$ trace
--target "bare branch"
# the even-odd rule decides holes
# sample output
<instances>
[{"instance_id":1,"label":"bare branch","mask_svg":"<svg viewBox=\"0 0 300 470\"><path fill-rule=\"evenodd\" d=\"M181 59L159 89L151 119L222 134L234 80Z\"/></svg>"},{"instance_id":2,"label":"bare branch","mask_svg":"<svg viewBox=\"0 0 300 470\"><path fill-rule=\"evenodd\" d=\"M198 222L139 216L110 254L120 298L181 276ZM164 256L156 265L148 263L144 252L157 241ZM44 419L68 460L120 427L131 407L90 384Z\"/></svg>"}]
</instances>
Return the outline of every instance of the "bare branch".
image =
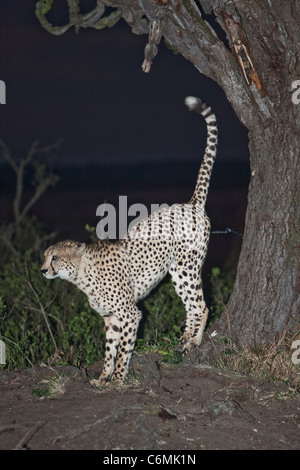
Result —
<instances>
[{"instance_id":1,"label":"bare branch","mask_svg":"<svg viewBox=\"0 0 300 470\"><path fill-rule=\"evenodd\" d=\"M61 142L61 140L47 146L40 147L37 141L33 142L26 156L18 160L12 156L6 143L0 139L0 152L4 158L9 164L16 174L16 179L15 194L13 202L13 209L14 221L1 227L0 232L0 238L4 246L8 249L7 252L19 257L20 255L20 250L18 250L18 244L22 238L20 231L21 223L28 214L30 210L34 205L50 186L54 185L57 181L58 177L47 170L46 165L41 163L36 157L41 154L47 156L50 152L58 149ZM33 194L24 207L22 203L24 184L24 173L28 166L34 167L35 187Z\"/></svg>"},{"instance_id":2,"label":"bare branch","mask_svg":"<svg viewBox=\"0 0 300 470\"><path fill-rule=\"evenodd\" d=\"M43 28L47 30L50 33L54 35L61 35L65 33L69 28L73 26L74 25L70 22L63 26L54 26L46 19L45 14L45 3L42 1L40 1L36 3L36 8L35 13Z\"/></svg>"},{"instance_id":3,"label":"bare branch","mask_svg":"<svg viewBox=\"0 0 300 470\"><path fill-rule=\"evenodd\" d=\"M0 140L0 147L2 151L2 155L3 157L9 164L16 173L17 173L18 169L17 165L13 158L12 158L8 147L6 143L1 139Z\"/></svg>"},{"instance_id":4,"label":"bare branch","mask_svg":"<svg viewBox=\"0 0 300 470\"><path fill-rule=\"evenodd\" d=\"M53 144L49 144L48 146L40 147L38 147L39 143L38 141L33 142L28 153L28 155L26 159L26 163L32 161L33 156L36 154L42 154L40 153L48 154L52 151L57 151L62 143L64 139L59 139L58 141Z\"/></svg>"},{"instance_id":5,"label":"bare branch","mask_svg":"<svg viewBox=\"0 0 300 470\"><path fill-rule=\"evenodd\" d=\"M142 70L147 73L151 71L150 70L152 62L158 51L158 47L157 47L161 39L162 34L161 29L161 23L159 20L155 20L150 23L150 26L148 42L148 43L145 48L145 59L142 65Z\"/></svg>"},{"instance_id":6,"label":"bare branch","mask_svg":"<svg viewBox=\"0 0 300 470\"><path fill-rule=\"evenodd\" d=\"M54 175L50 175L50 176L40 181L33 196L32 197L23 209L21 214L19 216L19 222L25 217L31 208L37 201L45 192L47 188L54 184L58 179L59 178Z\"/></svg>"},{"instance_id":7,"label":"bare branch","mask_svg":"<svg viewBox=\"0 0 300 470\"><path fill-rule=\"evenodd\" d=\"M23 185L24 173L25 167L32 163L35 156L42 153L47 155L49 153L53 150L57 150L59 147L62 140L58 140L55 144L51 144L47 146L42 147L38 147L39 144L38 141L33 142L30 148L26 157L20 161L20 163L17 167L17 175L16 194L13 205L14 207L14 213L16 224L17 226L21 221L27 214L31 208L37 201L46 190L49 186L54 185L58 178L54 175L50 175L46 176L43 175L37 176L38 169L36 169L36 175L38 183L34 194L23 209L21 211L21 202L23 191Z\"/></svg>"},{"instance_id":8,"label":"bare branch","mask_svg":"<svg viewBox=\"0 0 300 470\"><path fill-rule=\"evenodd\" d=\"M0 232L0 238L8 249L14 256L19 257L20 253L17 251L12 242L12 237L14 232L14 228L11 223L7 226L5 226L1 227Z\"/></svg>"},{"instance_id":9,"label":"bare branch","mask_svg":"<svg viewBox=\"0 0 300 470\"><path fill-rule=\"evenodd\" d=\"M9 164L16 174L17 176L15 197L13 203L13 209L15 222L17 226L20 222L39 198L46 190L49 186L54 184L58 179L53 175L41 178L37 187L34 195L23 210L21 210L21 203L23 192L24 173L26 166L32 163L34 157L38 154L47 154L58 149L62 141L62 138L55 143L43 147L39 147L39 142L37 141L33 142L25 158L22 158L19 162L12 156L6 143L0 138L0 149L2 156Z\"/></svg>"},{"instance_id":10,"label":"bare branch","mask_svg":"<svg viewBox=\"0 0 300 470\"><path fill-rule=\"evenodd\" d=\"M138 8L136 9L129 6L122 5L120 8L121 11L124 19L131 28L133 33L138 35L143 34L148 34L149 30L149 22L147 18L145 17L144 12L140 9Z\"/></svg>"},{"instance_id":11,"label":"bare branch","mask_svg":"<svg viewBox=\"0 0 300 470\"><path fill-rule=\"evenodd\" d=\"M97 0L96 7L92 10L84 15L80 14L79 4L79 0L67 0L68 5L69 9L69 17L70 21L66 25L60 26L53 26L47 19L45 15L51 8L51 5L49 5L45 8L45 1L38 1L36 4L36 15L41 24L46 30L52 34L56 35L60 35L64 34L67 30L73 26L75 26L75 31L78 32L79 28L96 27L95 24L102 16L105 10L105 6L101 0Z\"/></svg>"},{"instance_id":12,"label":"bare branch","mask_svg":"<svg viewBox=\"0 0 300 470\"><path fill-rule=\"evenodd\" d=\"M56 351L58 349L57 344L53 335L47 316L46 312L43 305L42 304L39 297L32 284L30 280L30 278L27 265L25 265L26 277L26 282L29 287L33 293L37 301L40 308L40 312L41 312L43 316L48 330L54 346Z\"/></svg>"}]
</instances>

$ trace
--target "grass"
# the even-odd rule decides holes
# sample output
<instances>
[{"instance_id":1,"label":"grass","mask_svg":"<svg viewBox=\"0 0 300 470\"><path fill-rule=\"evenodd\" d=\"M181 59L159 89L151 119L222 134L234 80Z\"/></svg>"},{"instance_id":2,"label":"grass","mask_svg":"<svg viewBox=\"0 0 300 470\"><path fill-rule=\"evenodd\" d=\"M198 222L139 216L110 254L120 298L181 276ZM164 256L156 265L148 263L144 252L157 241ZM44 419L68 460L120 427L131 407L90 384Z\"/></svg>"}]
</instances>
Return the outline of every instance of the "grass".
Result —
<instances>
[{"instance_id":1,"label":"grass","mask_svg":"<svg viewBox=\"0 0 300 470\"><path fill-rule=\"evenodd\" d=\"M217 360L217 366L235 371L268 381L279 382L284 382L290 389L294 393L300 392L300 331L294 334L285 331L270 344L266 345L262 345L253 349L242 345L238 346L228 339L228 348L225 353L221 354Z\"/></svg>"},{"instance_id":2,"label":"grass","mask_svg":"<svg viewBox=\"0 0 300 470\"><path fill-rule=\"evenodd\" d=\"M231 339L226 338L227 343L225 353L220 354L217 360L217 367L226 368L243 374L248 375L268 381L283 382L287 384L290 388L292 393L300 392L300 330L294 334L285 331L275 338L272 344L259 345L254 348L247 347L242 344L236 344ZM222 273L219 268L213 268L211 274L212 296L213 300L208 328L213 324L214 320L218 318L226 309L226 304L232 292L235 276L234 272Z\"/></svg>"},{"instance_id":3,"label":"grass","mask_svg":"<svg viewBox=\"0 0 300 470\"><path fill-rule=\"evenodd\" d=\"M147 354L154 353L159 353L162 357L162 361L176 364L182 362L182 355L178 350L179 342L179 338L181 334L180 328L173 324L173 330L167 335L157 336L151 339L138 339L136 343L135 352L138 353L142 352Z\"/></svg>"},{"instance_id":4,"label":"grass","mask_svg":"<svg viewBox=\"0 0 300 470\"><path fill-rule=\"evenodd\" d=\"M225 352L219 355L216 361L216 366L223 369L227 369L270 382L284 382L289 388L291 394L300 393L300 331L294 334L285 331L270 344L261 346L254 348L246 347L243 345L239 346L229 339L226 339L227 343ZM178 350L180 329L175 326L173 332L168 336L165 335L151 340L138 339L135 350L137 354L140 352L148 354L155 353L161 354L163 362L180 363L182 360L182 355Z\"/></svg>"},{"instance_id":5,"label":"grass","mask_svg":"<svg viewBox=\"0 0 300 470\"><path fill-rule=\"evenodd\" d=\"M33 389L32 394L37 396L42 399L49 398L56 399L63 395L65 391L66 386L70 379L70 375L62 373L57 373L55 377L47 379L42 380L38 385L39 388Z\"/></svg>"}]
</instances>

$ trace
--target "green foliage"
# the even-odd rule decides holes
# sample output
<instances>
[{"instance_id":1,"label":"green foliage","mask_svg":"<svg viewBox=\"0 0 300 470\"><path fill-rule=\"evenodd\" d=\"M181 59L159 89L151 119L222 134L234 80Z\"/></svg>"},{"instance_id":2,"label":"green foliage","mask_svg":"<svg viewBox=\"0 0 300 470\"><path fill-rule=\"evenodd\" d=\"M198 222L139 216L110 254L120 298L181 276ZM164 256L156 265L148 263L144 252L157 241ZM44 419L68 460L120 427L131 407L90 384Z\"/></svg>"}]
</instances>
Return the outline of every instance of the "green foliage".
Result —
<instances>
[{"instance_id":1,"label":"green foliage","mask_svg":"<svg viewBox=\"0 0 300 470\"><path fill-rule=\"evenodd\" d=\"M6 306L6 305L2 297L0 297L0 315L4 315L7 307Z\"/></svg>"},{"instance_id":2,"label":"green foliage","mask_svg":"<svg viewBox=\"0 0 300 470\"><path fill-rule=\"evenodd\" d=\"M220 317L223 312L225 306L228 301L233 289L234 282L236 274L234 270L222 273L219 267L213 267L210 278L212 293L212 301L211 310L209 318L209 322L208 327L218 318Z\"/></svg>"},{"instance_id":3,"label":"green foliage","mask_svg":"<svg viewBox=\"0 0 300 470\"><path fill-rule=\"evenodd\" d=\"M184 325L185 315L185 308L180 298L176 293L170 278L168 278L161 283L157 289L144 301L144 305L148 313L144 326L143 332L143 336L146 341L156 340L165 336L169 336L171 332L175 332L174 327L179 327ZM181 335L180 328L177 328L176 333L178 339Z\"/></svg>"},{"instance_id":4,"label":"green foliage","mask_svg":"<svg viewBox=\"0 0 300 470\"><path fill-rule=\"evenodd\" d=\"M85 309L78 314L74 315L72 319L66 324L66 328L62 335L62 342L65 350L69 352L69 356L73 363L78 364L92 364L98 360L103 356L105 340L103 326L103 321L99 315L86 304Z\"/></svg>"},{"instance_id":5,"label":"green foliage","mask_svg":"<svg viewBox=\"0 0 300 470\"><path fill-rule=\"evenodd\" d=\"M178 342L181 331L178 326L174 325L168 332L168 335L158 338L150 337L148 340L144 339L138 339L136 345L136 351L139 352L148 353L157 352L162 355L162 361L170 363L180 363L182 360L182 354L178 350Z\"/></svg>"},{"instance_id":6,"label":"green foliage","mask_svg":"<svg viewBox=\"0 0 300 470\"><path fill-rule=\"evenodd\" d=\"M96 228L93 226L91 226L88 224L85 225L85 229L89 234L90 238L92 242L98 242L99 240L96 233Z\"/></svg>"},{"instance_id":7,"label":"green foliage","mask_svg":"<svg viewBox=\"0 0 300 470\"><path fill-rule=\"evenodd\" d=\"M75 365L92 363L98 360L103 355L104 341L103 321L99 315L90 308L86 296L74 286L66 282L56 279L49 281L42 276L40 271L41 261L36 261L31 251L27 251L21 259L15 259L4 266L0 271L0 290L2 298L0 305L0 336L6 344L6 354L7 364L1 368L13 369L26 367L42 362L51 362L70 363Z\"/></svg>"}]
</instances>

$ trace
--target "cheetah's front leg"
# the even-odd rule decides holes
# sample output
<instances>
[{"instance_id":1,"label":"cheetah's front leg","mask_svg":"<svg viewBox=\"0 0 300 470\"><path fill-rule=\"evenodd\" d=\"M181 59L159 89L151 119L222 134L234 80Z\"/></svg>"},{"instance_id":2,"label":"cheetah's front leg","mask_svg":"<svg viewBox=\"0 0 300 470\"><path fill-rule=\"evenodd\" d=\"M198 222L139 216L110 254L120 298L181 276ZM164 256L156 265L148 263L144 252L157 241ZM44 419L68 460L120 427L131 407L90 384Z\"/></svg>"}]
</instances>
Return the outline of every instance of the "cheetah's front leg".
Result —
<instances>
[{"instance_id":1,"label":"cheetah's front leg","mask_svg":"<svg viewBox=\"0 0 300 470\"><path fill-rule=\"evenodd\" d=\"M127 375L132 355L135 345L139 323L141 319L142 314L136 306L135 304L132 304L130 311L124 315L121 321L120 340L117 357L115 365L115 369L112 377L112 381L118 383L122 382Z\"/></svg>"},{"instance_id":2,"label":"cheetah's front leg","mask_svg":"<svg viewBox=\"0 0 300 470\"><path fill-rule=\"evenodd\" d=\"M91 381L92 384L97 386L105 384L111 377L113 373L114 369L115 360L120 340L121 323L117 317L113 315L109 316L104 316L105 327L106 335L105 356L103 370L98 380L95 379Z\"/></svg>"}]
</instances>

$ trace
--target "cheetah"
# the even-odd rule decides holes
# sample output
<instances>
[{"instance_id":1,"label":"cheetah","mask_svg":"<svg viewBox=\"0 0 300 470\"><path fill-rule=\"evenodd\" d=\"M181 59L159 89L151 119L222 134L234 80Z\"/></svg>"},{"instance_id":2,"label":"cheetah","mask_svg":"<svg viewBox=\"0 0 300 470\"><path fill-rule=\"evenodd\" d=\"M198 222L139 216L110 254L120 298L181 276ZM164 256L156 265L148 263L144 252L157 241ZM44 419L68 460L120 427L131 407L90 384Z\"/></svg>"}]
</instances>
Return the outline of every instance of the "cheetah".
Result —
<instances>
[{"instance_id":1,"label":"cheetah","mask_svg":"<svg viewBox=\"0 0 300 470\"><path fill-rule=\"evenodd\" d=\"M136 303L146 297L169 272L176 292L184 303L186 311L185 328L181 339L184 353L190 350L192 346L200 346L208 314L202 290L201 270L206 254L210 231L210 222L205 212L205 206L212 169L216 154L218 133L215 113L196 97L186 97L185 102L189 110L195 111L204 117L207 127L207 140L205 152L200 168L194 192L189 202L184 204L174 204L170 207L164 207L139 222L130 229L125 237L115 242L105 240L88 244L67 240L55 244L46 249L44 263L40 270L46 278L51 279L58 277L74 284L86 294L90 304L104 319L106 339L104 365L100 378L93 382L100 385L110 380L117 383L122 383L127 374L137 335L137 331L142 314Z\"/></svg>"}]
</instances>

